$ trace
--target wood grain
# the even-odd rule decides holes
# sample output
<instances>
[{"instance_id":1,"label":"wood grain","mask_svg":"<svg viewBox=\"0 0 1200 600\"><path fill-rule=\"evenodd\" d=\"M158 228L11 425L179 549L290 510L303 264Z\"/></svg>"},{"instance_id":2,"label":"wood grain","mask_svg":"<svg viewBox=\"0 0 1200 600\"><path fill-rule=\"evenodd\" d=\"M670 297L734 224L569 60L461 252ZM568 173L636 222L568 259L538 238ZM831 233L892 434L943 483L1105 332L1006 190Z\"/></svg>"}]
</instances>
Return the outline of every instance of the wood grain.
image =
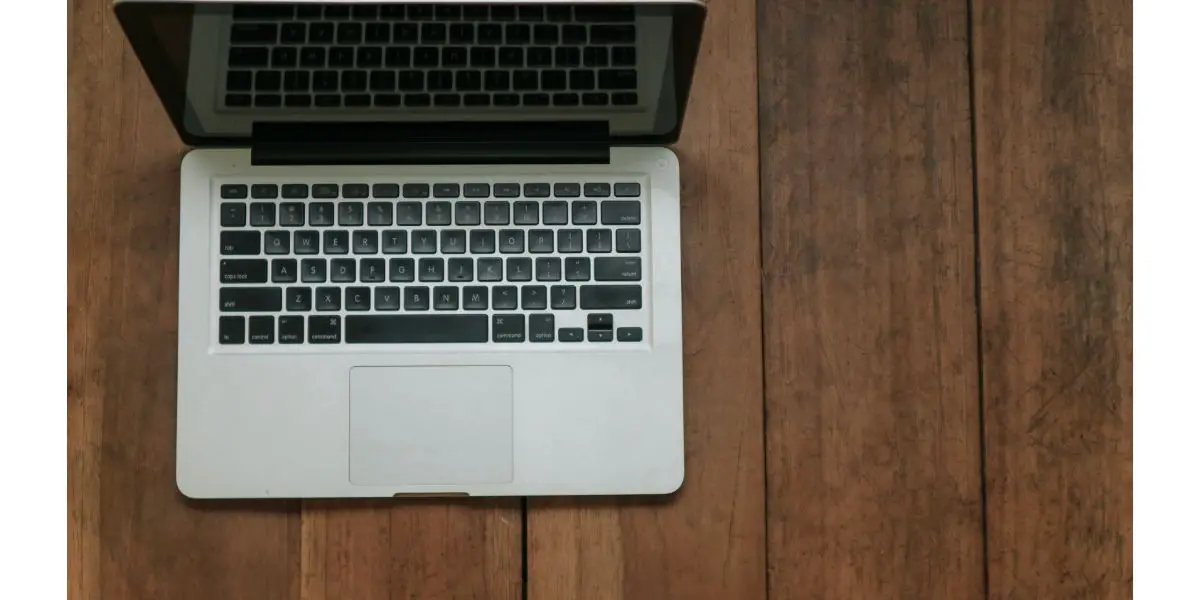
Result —
<instances>
[{"instance_id":1,"label":"wood grain","mask_svg":"<svg viewBox=\"0 0 1200 600\"><path fill-rule=\"evenodd\" d=\"M1132 597L1132 6L1130 2L1081 1L1032 3L980 2L974 14L983 341L985 443L990 588L994 598L1047 598L1105 600Z\"/></svg>"},{"instance_id":2,"label":"wood grain","mask_svg":"<svg viewBox=\"0 0 1200 600\"><path fill-rule=\"evenodd\" d=\"M981 599L984 593L973 250L970 117L965 2L800 0L772 0L759 8L766 397L767 410L768 548L771 598L880 598Z\"/></svg>"},{"instance_id":3,"label":"wood grain","mask_svg":"<svg viewBox=\"0 0 1200 600\"><path fill-rule=\"evenodd\" d=\"M754 0L713 0L682 139L676 150L682 167L686 462L687 476L682 490L670 499L653 501L530 500L528 516L528 597L532 600L678 599L749 600L765 597L765 560L763 540L763 489L760 282L758 211Z\"/></svg>"},{"instance_id":4,"label":"wood grain","mask_svg":"<svg viewBox=\"0 0 1200 600\"><path fill-rule=\"evenodd\" d=\"M522 594L522 520L520 500L514 499L497 500L443 501L304 501L300 600L445 599L516 600Z\"/></svg>"},{"instance_id":5,"label":"wood grain","mask_svg":"<svg viewBox=\"0 0 1200 600\"><path fill-rule=\"evenodd\" d=\"M294 596L299 527L297 504L279 502L252 504L216 503L201 506L187 503L174 487L174 467L178 180L182 147L112 17L107 0L73 2L69 12L68 317L69 566L71 598L155 599L280 598Z\"/></svg>"}]
</instances>

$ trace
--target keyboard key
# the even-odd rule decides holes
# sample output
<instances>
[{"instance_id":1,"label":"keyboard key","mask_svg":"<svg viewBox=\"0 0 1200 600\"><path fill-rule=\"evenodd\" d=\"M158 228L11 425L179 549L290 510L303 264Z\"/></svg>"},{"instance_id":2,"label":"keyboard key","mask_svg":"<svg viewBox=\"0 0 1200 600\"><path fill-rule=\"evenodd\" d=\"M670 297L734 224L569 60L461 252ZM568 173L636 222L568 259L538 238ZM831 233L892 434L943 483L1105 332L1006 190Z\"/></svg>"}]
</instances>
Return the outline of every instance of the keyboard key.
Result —
<instances>
[{"instance_id":1,"label":"keyboard key","mask_svg":"<svg viewBox=\"0 0 1200 600\"><path fill-rule=\"evenodd\" d=\"M487 198L490 194L490 185L485 183L468 183L463 186L463 195L468 198Z\"/></svg>"},{"instance_id":2,"label":"keyboard key","mask_svg":"<svg viewBox=\"0 0 1200 600\"><path fill-rule=\"evenodd\" d=\"M585 26L579 25L564 25L562 28L562 44L583 44L587 42L587 30Z\"/></svg>"},{"instance_id":3,"label":"keyboard key","mask_svg":"<svg viewBox=\"0 0 1200 600\"><path fill-rule=\"evenodd\" d=\"M304 259L301 263L301 281L307 283L324 283L327 277L326 272L326 260L318 258L316 259Z\"/></svg>"},{"instance_id":4,"label":"keyboard key","mask_svg":"<svg viewBox=\"0 0 1200 600\"><path fill-rule=\"evenodd\" d=\"M577 70L570 70L569 79L569 88L574 91L590 91L595 89L595 75L593 71L589 70ZM584 104L590 104L585 93L584 98Z\"/></svg>"},{"instance_id":5,"label":"keyboard key","mask_svg":"<svg viewBox=\"0 0 1200 600\"><path fill-rule=\"evenodd\" d=\"M363 199L368 197L369 193L369 187L365 184L346 184L342 186L342 197L349 199Z\"/></svg>"},{"instance_id":6,"label":"keyboard key","mask_svg":"<svg viewBox=\"0 0 1200 600\"><path fill-rule=\"evenodd\" d=\"M229 67L267 67L269 55L268 49L264 47L236 46L230 48L228 63Z\"/></svg>"},{"instance_id":7,"label":"keyboard key","mask_svg":"<svg viewBox=\"0 0 1200 600\"><path fill-rule=\"evenodd\" d=\"M510 220L509 213L509 203L501 201L493 201L484 203L484 222L488 225L508 225Z\"/></svg>"},{"instance_id":8,"label":"keyboard key","mask_svg":"<svg viewBox=\"0 0 1200 600\"><path fill-rule=\"evenodd\" d=\"M258 255L261 251L261 234L257 231L222 231L220 237L221 255Z\"/></svg>"},{"instance_id":9,"label":"keyboard key","mask_svg":"<svg viewBox=\"0 0 1200 600\"><path fill-rule=\"evenodd\" d=\"M410 282L414 281L415 275L415 263L413 259L409 258L397 259L399 258L389 259L388 276L390 282Z\"/></svg>"},{"instance_id":10,"label":"keyboard key","mask_svg":"<svg viewBox=\"0 0 1200 600\"><path fill-rule=\"evenodd\" d=\"M279 224L282 226L304 226L305 217L305 208L302 203L288 202L280 205L279 216Z\"/></svg>"},{"instance_id":11,"label":"keyboard key","mask_svg":"<svg viewBox=\"0 0 1200 600\"><path fill-rule=\"evenodd\" d=\"M572 223L576 225L593 225L597 223L598 217L598 210L596 201L574 201L571 208L572 214Z\"/></svg>"},{"instance_id":12,"label":"keyboard key","mask_svg":"<svg viewBox=\"0 0 1200 600\"><path fill-rule=\"evenodd\" d=\"M334 224L334 207L333 203L325 202L314 202L309 205L309 223L313 226L330 226Z\"/></svg>"},{"instance_id":13,"label":"keyboard key","mask_svg":"<svg viewBox=\"0 0 1200 600\"><path fill-rule=\"evenodd\" d=\"M445 254L462 254L466 252L466 231L459 229L454 230L441 230L441 252Z\"/></svg>"},{"instance_id":14,"label":"keyboard key","mask_svg":"<svg viewBox=\"0 0 1200 600\"><path fill-rule=\"evenodd\" d=\"M641 251L640 232L638 229L620 229L616 231L616 251L619 253L636 253Z\"/></svg>"},{"instance_id":15,"label":"keyboard key","mask_svg":"<svg viewBox=\"0 0 1200 600\"><path fill-rule=\"evenodd\" d=\"M600 222L606 224L637 224L642 222L642 204L636 200L607 200L607 202L600 203Z\"/></svg>"},{"instance_id":16,"label":"keyboard key","mask_svg":"<svg viewBox=\"0 0 1200 600\"><path fill-rule=\"evenodd\" d=\"M551 308L557 310L573 310L576 306L576 292L574 286L566 285L551 286L550 295Z\"/></svg>"},{"instance_id":17,"label":"keyboard key","mask_svg":"<svg viewBox=\"0 0 1200 600\"><path fill-rule=\"evenodd\" d=\"M241 344L245 343L245 317L239 316L223 316L219 318L219 330L218 335L220 344L224 345Z\"/></svg>"},{"instance_id":18,"label":"keyboard key","mask_svg":"<svg viewBox=\"0 0 1200 600\"><path fill-rule=\"evenodd\" d=\"M251 186L250 193L251 197L255 199L274 199L278 197L279 189L277 185L273 184L255 184Z\"/></svg>"},{"instance_id":19,"label":"keyboard key","mask_svg":"<svg viewBox=\"0 0 1200 600\"><path fill-rule=\"evenodd\" d=\"M251 226L275 226L275 203L263 203L257 202L250 204L249 211L249 221Z\"/></svg>"},{"instance_id":20,"label":"keyboard key","mask_svg":"<svg viewBox=\"0 0 1200 600\"><path fill-rule=\"evenodd\" d=\"M586 281L590 280L590 262L588 258L584 257L572 257L565 260L566 281Z\"/></svg>"},{"instance_id":21,"label":"keyboard key","mask_svg":"<svg viewBox=\"0 0 1200 600\"><path fill-rule=\"evenodd\" d=\"M591 253L606 253L612 251L612 231L607 229L590 229L586 232L587 244L587 250Z\"/></svg>"},{"instance_id":22,"label":"keyboard key","mask_svg":"<svg viewBox=\"0 0 1200 600\"><path fill-rule=\"evenodd\" d=\"M540 230L531 230L529 234L529 247L528 251L531 253L550 253L554 251L554 232L550 230Z\"/></svg>"},{"instance_id":23,"label":"keyboard key","mask_svg":"<svg viewBox=\"0 0 1200 600\"><path fill-rule=\"evenodd\" d=\"M359 278L362 283L377 283L385 281L386 275L386 264L384 259L371 258L361 259L359 267Z\"/></svg>"},{"instance_id":24,"label":"keyboard key","mask_svg":"<svg viewBox=\"0 0 1200 600\"><path fill-rule=\"evenodd\" d=\"M278 27L275 23L236 23L231 27L230 41L235 44L272 44L277 41Z\"/></svg>"},{"instance_id":25,"label":"keyboard key","mask_svg":"<svg viewBox=\"0 0 1200 600\"><path fill-rule=\"evenodd\" d=\"M220 261L220 268L219 279L221 283L230 284L242 284L267 283L268 264L266 260L258 259L229 259Z\"/></svg>"},{"instance_id":26,"label":"keyboard key","mask_svg":"<svg viewBox=\"0 0 1200 600\"><path fill-rule=\"evenodd\" d=\"M618 183L614 185L614 195L617 197L637 197L641 195L641 186L637 183Z\"/></svg>"},{"instance_id":27,"label":"keyboard key","mask_svg":"<svg viewBox=\"0 0 1200 600\"><path fill-rule=\"evenodd\" d=\"M642 289L640 285L585 285L580 287L580 307L585 310L610 309L639 309L642 305Z\"/></svg>"},{"instance_id":28,"label":"keyboard key","mask_svg":"<svg viewBox=\"0 0 1200 600\"><path fill-rule=\"evenodd\" d=\"M492 341L498 343L509 343L524 342L526 338L525 323L525 316L520 314L499 314L492 317Z\"/></svg>"},{"instance_id":29,"label":"keyboard key","mask_svg":"<svg viewBox=\"0 0 1200 600\"><path fill-rule=\"evenodd\" d=\"M426 203L426 224L435 226L450 225L452 221L452 208L451 203L443 201L435 201Z\"/></svg>"},{"instance_id":30,"label":"keyboard key","mask_svg":"<svg viewBox=\"0 0 1200 600\"><path fill-rule=\"evenodd\" d=\"M448 266L447 277L449 281L456 282L469 282L473 280L474 272L474 267L472 259L466 258L454 258L448 260Z\"/></svg>"},{"instance_id":31,"label":"keyboard key","mask_svg":"<svg viewBox=\"0 0 1200 600\"><path fill-rule=\"evenodd\" d=\"M514 286L496 286L492 288L492 301L493 309L500 310L515 310L518 305L518 289Z\"/></svg>"},{"instance_id":32,"label":"keyboard key","mask_svg":"<svg viewBox=\"0 0 1200 600\"><path fill-rule=\"evenodd\" d=\"M338 205L338 224L341 226L362 226L364 217L363 213L364 209L362 202L343 202Z\"/></svg>"},{"instance_id":33,"label":"keyboard key","mask_svg":"<svg viewBox=\"0 0 1200 600\"><path fill-rule=\"evenodd\" d=\"M321 287L316 289L316 309L319 311L336 311L341 309L341 290L336 287Z\"/></svg>"},{"instance_id":34,"label":"keyboard key","mask_svg":"<svg viewBox=\"0 0 1200 600\"><path fill-rule=\"evenodd\" d=\"M252 344L274 344L275 325L273 316L253 316L249 318L249 342Z\"/></svg>"},{"instance_id":35,"label":"keyboard key","mask_svg":"<svg viewBox=\"0 0 1200 600\"><path fill-rule=\"evenodd\" d=\"M378 232L371 230L360 230L354 232L352 241L354 254L377 254L379 247Z\"/></svg>"},{"instance_id":36,"label":"keyboard key","mask_svg":"<svg viewBox=\"0 0 1200 600\"><path fill-rule=\"evenodd\" d=\"M349 247L349 236L347 231L329 230L324 232L323 246L325 254L347 254Z\"/></svg>"},{"instance_id":37,"label":"keyboard key","mask_svg":"<svg viewBox=\"0 0 1200 600\"><path fill-rule=\"evenodd\" d=\"M543 203L542 208L543 213L542 218L543 223L547 225L564 225L568 223L568 206L566 202L554 201L548 201Z\"/></svg>"},{"instance_id":38,"label":"keyboard key","mask_svg":"<svg viewBox=\"0 0 1200 600\"><path fill-rule=\"evenodd\" d=\"M398 311L400 308L400 297L401 293L400 288L393 286L383 286L374 288L374 302L375 310L380 311Z\"/></svg>"},{"instance_id":39,"label":"keyboard key","mask_svg":"<svg viewBox=\"0 0 1200 600\"><path fill-rule=\"evenodd\" d=\"M554 257L543 257L536 259L535 265L535 276L538 281L560 281L562 277L562 263L560 258Z\"/></svg>"},{"instance_id":40,"label":"keyboard key","mask_svg":"<svg viewBox=\"0 0 1200 600\"><path fill-rule=\"evenodd\" d=\"M330 263L330 281L340 283L349 283L356 281L356 263L354 259L333 259Z\"/></svg>"},{"instance_id":41,"label":"keyboard key","mask_svg":"<svg viewBox=\"0 0 1200 600\"><path fill-rule=\"evenodd\" d=\"M422 311L429 310L430 306L430 288L422 286L409 286L404 289L404 309L408 311Z\"/></svg>"},{"instance_id":42,"label":"keyboard key","mask_svg":"<svg viewBox=\"0 0 1200 600\"><path fill-rule=\"evenodd\" d=\"M633 69L603 69L599 71L598 80L598 88L602 90L637 90L637 71Z\"/></svg>"},{"instance_id":43,"label":"keyboard key","mask_svg":"<svg viewBox=\"0 0 1200 600\"><path fill-rule=\"evenodd\" d=\"M495 282L502 281L503 277L503 266L502 259L496 258L482 258L478 260L478 280L482 282Z\"/></svg>"},{"instance_id":44,"label":"keyboard key","mask_svg":"<svg viewBox=\"0 0 1200 600\"><path fill-rule=\"evenodd\" d=\"M365 311L370 310L371 289L367 287L347 287L345 290L345 310L350 311Z\"/></svg>"},{"instance_id":45,"label":"keyboard key","mask_svg":"<svg viewBox=\"0 0 1200 600\"><path fill-rule=\"evenodd\" d=\"M400 194L400 188L398 184L379 183L372 186L372 195L376 198L384 198L389 199L394 198L398 198Z\"/></svg>"},{"instance_id":46,"label":"keyboard key","mask_svg":"<svg viewBox=\"0 0 1200 600\"><path fill-rule=\"evenodd\" d=\"M418 226L422 224L422 211L421 204L416 202L398 202L396 206L396 224L402 226Z\"/></svg>"},{"instance_id":47,"label":"keyboard key","mask_svg":"<svg viewBox=\"0 0 1200 600\"><path fill-rule=\"evenodd\" d=\"M312 187L312 198L337 198L339 194L338 185L326 183L327 184L314 184Z\"/></svg>"},{"instance_id":48,"label":"keyboard key","mask_svg":"<svg viewBox=\"0 0 1200 600\"><path fill-rule=\"evenodd\" d=\"M328 316L309 316L308 321L308 327L309 331L308 336L309 343L316 344L335 344L341 342L341 316L330 315Z\"/></svg>"},{"instance_id":49,"label":"keyboard key","mask_svg":"<svg viewBox=\"0 0 1200 600\"><path fill-rule=\"evenodd\" d=\"M286 304L287 311L308 311L312 309L312 289L305 287L290 287L285 290Z\"/></svg>"},{"instance_id":50,"label":"keyboard key","mask_svg":"<svg viewBox=\"0 0 1200 600\"><path fill-rule=\"evenodd\" d=\"M347 46L331 47L328 52L328 64L331 67L348 68L354 67L355 55L355 48ZM347 71L343 71L343 76ZM346 78L343 77L343 83Z\"/></svg>"},{"instance_id":51,"label":"keyboard key","mask_svg":"<svg viewBox=\"0 0 1200 600\"><path fill-rule=\"evenodd\" d=\"M462 302L464 310L486 310L488 307L488 288L480 286L469 286L462 289Z\"/></svg>"},{"instance_id":52,"label":"keyboard key","mask_svg":"<svg viewBox=\"0 0 1200 600\"><path fill-rule=\"evenodd\" d=\"M407 252L407 232L402 230L385 230L382 235L383 254L402 254Z\"/></svg>"},{"instance_id":53,"label":"keyboard key","mask_svg":"<svg viewBox=\"0 0 1200 600\"><path fill-rule=\"evenodd\" d=\"M532 259L524 257L516 257L506 259L506 277L507 281L518 282L532 281L533 272Z\"/></svg>"},{"instance_id":54,"label":"keyboard key","mask_svg":"<svg viewBox=\"0 0 1200 600\"><path fill-rule=\"evenodd\" d=\"M454 206L455 220L455 225L466 226L480 225L481 216L480 218L481 207L480 203L475 201L466 201L464 202L456 202Z\"/></svg>"},{"instance_id":55,"label":"keyboard key","mask_svg":"<svg viewBox=\"0 0 1200 600\"><path fill-rule=\"evenodd\" d=\"M514 198L519 197L521 190L520 184L514 183L498 183L493 186L494 196L498 198Z\"/></svg>"},{"instance_id":56,"label":"keyboard key","mask_svg":"<svg viewBox=\"0 0 1200 600\"><path fill-rule=\"evenodd\" d=\"M623 327L617 329L616 334L617 341L622 342L640 342L643 338L643 333L641 327Z\"/></svg>"},{"instance_id":57,"label":"keyboard key","mask_svg":"<svg viewBox=\"0 0 1200 600\"><path fill-rule=\"evenodd\" d=\"M474 254L490 254L496 252L496 235L494 231L490 230L472 230L469 235L470 252Z\"/></svg>"},{"instance_id":58,"label":"keyboard key","mask_svg":"<svg viewBox=\"0 0 1200 600\"><path fill-rule=\"evenodd\" d=\"M221 312L270 312L282 310L282 302L281 289L273 287L222 287L219 291L219 303Z\"/></svg>"},{"instance_id":59,"label":"keyboard key","mask_svg":"<svg viewBox=\"0 0 1200 600\"><path fill-rule=\"evenodd\" d=\"M558 337L560 342L582 342L584 338L584 330L581 328L560 328L558 332Z\"/></svg>"},{"instance_id":60,"label":"keyboard key","mask_svg":"<svg viewBox=\"0 0 1200 600\"><path fill-rule=\"evenodd\" d=\"M488 339L488 323L486 315L353 315L346 318L346 343L486 343Z\"/></svg>"},{"instance_id":61,"label":"keyboard key","mask_svg":"<svg viewBox=\"0 0 1200 600\"><path fill-rule=\"evenodd\" d=\"M247 208L245 203L227 203L221 203L220 214L221 212L220 222L222 227L238 227L245 226L247 222Z\"/></svg>"},{"instance_id":62,"label":"keyboard key","mask_svg":"<svg viewBox=\"0 0 1200 600\"><path fill-rule=\"evenodd\" d=\"M553 196L561 198L572 198L580 196L581 189L579 184L575 183L555 183L553 186Z\"/></svg>"},{"instance_id":63,"label":"keyboard key","mask_svg":"<svg viewBox=\"0 0 1200 600\"><path fill-rule=\"evenodd\" d=\"M583 239L584 235L581 229L560 229L557 233L557 248L560 253L578 253L583 251Z\"/></svg>"},{"instance_id":64,"label":"keyboard key","mask_svg":"<svg viewBox=\"0 0 1200 600\"><path fill-rule=\"evenodd\" d=\"M440 258L421 258L418 263L418 279L423 282L440 282L445 279L444 267L445 269L444 260Z\"/></svg>"},{"instance_id":65,"label":"keyboard key","mask_svg":"<svg viewBox=\"0 0 1200 600\"><path fill-rule=\"evenodd\" d=\"M299 57L299 66L309 68L321 68L326 66L326 51L324 47L305 47L300 50Z\"/></svg>"},{"instance_id":66,"label":"keyboard key","mask_svg":"<svg viewBox=\"0 0 1200 600\"><path fill-rule=\"evenodd\" d=\"M611 194L611 186L607 183L584 183L584 195L587 197L609 197Z\"/></svg>"},{"instance_id":67,"label":"keyboard key","mask_svg":"<svg viewBox=\"0 0 1200 600\"><path fill-rule=\"evenodd\" d=\"M437 232L430 230L417 230L412 233L411 238L411 252L415 254L433 254L437 252Z\"/></svg>"},{"instance_id":68,"label":"keyboard key","mask_svg":"<svg viewBox=\"0 0 1200 600\"><path fill-rule=\"evenodd\" d=\"M268 231L265 235L265 253L269 255L277 255L290 253L290 233L285 231Z\"/></svg>"},{"instance_id":69,"label":"keyboard key","mask_svg":"<svg viewBox=\"0 0 1200 600\"><path fill-rule=\"evenodd\" d=\"M524 253L524 232L521 230L502 230L499 232L500 242L500 252L505 254L520 253Z\"/></svg>"},{"instance_id":70,"label":"keyboard key","mask_svg":"<svg viewBox=\"0 0 1200 600\"><path fill-rule=\"evenodd\" d=\"M631 67L636 66L637 62L636 54L636 50L634 46L618 46L611 49L612 64L615 66L627 66Z\"/></svg>"},{"instance_id":71,"label":"keyboard key","mask_svg":"<svg viewBox=\"0 0 1200 600\"><path fill-rule=\"evenodd\" d=\"M539 210L537 202L521 201L514 203L513 214L513 220L515 225L537 225L539 222Z\"/></svg>"},{"instance_id":72,"label":"keyboard key","mask_svg":"<svg viewBox=\"0 0 1200 600\"><path fill-rule=\"evenodd\" d=\"M640 281L642 276L641 269L641 258L635 257L597 257L595 261L595 281Z\"/></svg>"},{"instance_id":73,"label":"keyboard key","mask_svg":"<svg viewBox=\"0 0 1200 600\"><path fill-rule=\"evenodd\" d=\"M591 28L591 44L604 44L633 43L636 39L636 31L633 25L593 25Z\"/></svg>"},{"instance_id":74,"label":"keyboard key","mask_svg":"<svg viewBox=\"0 0 1200 600\"><path fill-rule=\"evenodd\" d=\"M392 225L394 207L390 202L371 202L367 204L367 220L369 225L374 226L388 226Z\"/></svg>"},{"instance_id":75,"label":"keyboard key","mask_svg":"<svg viewBox=\"0 0 1200 600\"><path fill-rule=\"evenodd\" d=\"M532 342L551 342L555 341L555 319L553 314L536 314L529 317L529 340Z\"/></svg>"},{"instance_id":76,"label":"keyboard key","mask_svg":"<svg viewBox=\"0 0 1200 600\"><path fill-rule=\"evenodd\" d=\"M279 343L284 344L294 344L303 343L304 339L304 318L297 316L281 316L278 320L278 333Z\"/></svg>"},{"instance_id":77,"label":"keyboard key","mask_svg":"<svg viewBox=\"0 0 1200 600\"><path fill-rule=\"evenodd\" d=\"M587 333L589 343L590 342L609 342L613 341L613 332L611 329L605 330L593 330L589 329Z\"/></svg>"},{"instance_id":78,"label":"keyboard key","mask_svg":"<svg viewBox=\"0 0 1200 600\"><path fill-rule=\"evenodd\" d=\"M554 49L554 58L555 66L560 68L579 67L581 60L581 56L580 49L575 47L565 47L561 46ZM588 73L592 73L590 70Z\"/></svg>"},{"instance_id":79,"label":"keyboard key","mask_svg":"<svg viewBox=\"0 0 1200 600\"><path fill-rule=\"evenodd\" d=\"M293 253L302 255L317 254L319 251L319 237L317 231L296 231L294 235Z\"/></svg>"},{"instance_id":80,"label":"keyboard key","mask_svg":"<svg viewBox=\"0 0 1200 600\"><path fill-rule=\"evenodd\" d=\"M457 287L436 287L433 292L434 298L434 310L457 310L459 302L459 293Z\"/></svg>"},{"instance_id":81,"label":"keyboard key","mask_svg":"<svg viewBox=\"0 0 1200 600\"><path fill-rule=\"evenodd\" d=\"M297 263L296 259L274 259L272 262L272 274L271 278L273 283L295 283L297 280Z\"/></svg>"},{"instance_id":82,"label":"keyboard key","mask_svg":"<svg viewBox=\"0 0 1200 600\"><path fill-rule=\"evenodd\" d=\"M547 289L545 286L535 285L526 285L521 288L521 304L523 310L545 310L548 304Z\"/></svg>"}]
</instances>

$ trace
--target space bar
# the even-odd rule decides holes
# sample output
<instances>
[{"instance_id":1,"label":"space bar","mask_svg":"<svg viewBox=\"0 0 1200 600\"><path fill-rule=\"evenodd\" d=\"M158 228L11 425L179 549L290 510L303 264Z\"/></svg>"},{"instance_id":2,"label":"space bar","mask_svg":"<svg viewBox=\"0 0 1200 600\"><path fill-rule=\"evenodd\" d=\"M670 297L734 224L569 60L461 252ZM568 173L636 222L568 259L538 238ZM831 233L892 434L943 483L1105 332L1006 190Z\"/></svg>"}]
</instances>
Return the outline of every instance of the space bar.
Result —
<instances>
[{"instance_id":1,"label":"space bar","mask_svg":"<svg viewBox=\"0 0 1200 600\"><path fill-rule=\"evenodd\" d=\"M352 315L346 317L345 332L345 343L379 344L394 343L482 343L488 341L488 319L485 315Z\"/></svg>"}]
</instances>

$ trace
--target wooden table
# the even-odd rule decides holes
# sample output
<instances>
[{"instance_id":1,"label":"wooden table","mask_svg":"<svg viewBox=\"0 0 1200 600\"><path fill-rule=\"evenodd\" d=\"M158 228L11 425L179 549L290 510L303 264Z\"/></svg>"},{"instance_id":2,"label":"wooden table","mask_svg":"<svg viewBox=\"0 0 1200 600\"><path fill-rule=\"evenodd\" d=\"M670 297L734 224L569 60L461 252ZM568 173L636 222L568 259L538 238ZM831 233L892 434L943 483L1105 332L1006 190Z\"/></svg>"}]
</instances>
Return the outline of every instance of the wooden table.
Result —
<instances>
[{"instance_id":1,"label":"wooden table","mask_svg":"<svg viewBox=\"0 0 1200 600\"><path fill-rule=\"evenodd\" d=\"M173 469L178 168L183 150L109 12L109 0L80 0L70 5L69 433L70 587L74 599L647 599L1118 599L1132 595L1131 196L1132 16L1130 2L957 0L714 0L684 137L677 148L683 165L687 484L668 499L191 503L175 492Z\"/></svg>"}]
</instances>

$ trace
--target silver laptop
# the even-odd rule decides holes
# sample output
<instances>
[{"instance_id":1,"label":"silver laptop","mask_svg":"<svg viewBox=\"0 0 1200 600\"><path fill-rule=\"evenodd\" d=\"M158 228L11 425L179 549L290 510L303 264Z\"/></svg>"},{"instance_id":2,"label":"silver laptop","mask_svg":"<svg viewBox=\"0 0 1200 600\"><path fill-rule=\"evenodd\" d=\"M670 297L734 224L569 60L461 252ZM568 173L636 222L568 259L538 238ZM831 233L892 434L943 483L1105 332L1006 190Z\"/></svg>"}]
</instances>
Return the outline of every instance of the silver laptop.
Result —
<instances>
[{"instance_id":1,"label":"silver laptop","mask_svg":"<svg viewBox=\"0 0 1200 600\"><path fill-rule=\"evenodd\" d=\"M679 136L706 10L703 2L300 3L118 0L114 12L181 138L194 149L182 160L180 210L177 435L177 486L189 498L665 494L680 488L684 475L679 167L668 146Z\"/></svg>"}]
</instances>

